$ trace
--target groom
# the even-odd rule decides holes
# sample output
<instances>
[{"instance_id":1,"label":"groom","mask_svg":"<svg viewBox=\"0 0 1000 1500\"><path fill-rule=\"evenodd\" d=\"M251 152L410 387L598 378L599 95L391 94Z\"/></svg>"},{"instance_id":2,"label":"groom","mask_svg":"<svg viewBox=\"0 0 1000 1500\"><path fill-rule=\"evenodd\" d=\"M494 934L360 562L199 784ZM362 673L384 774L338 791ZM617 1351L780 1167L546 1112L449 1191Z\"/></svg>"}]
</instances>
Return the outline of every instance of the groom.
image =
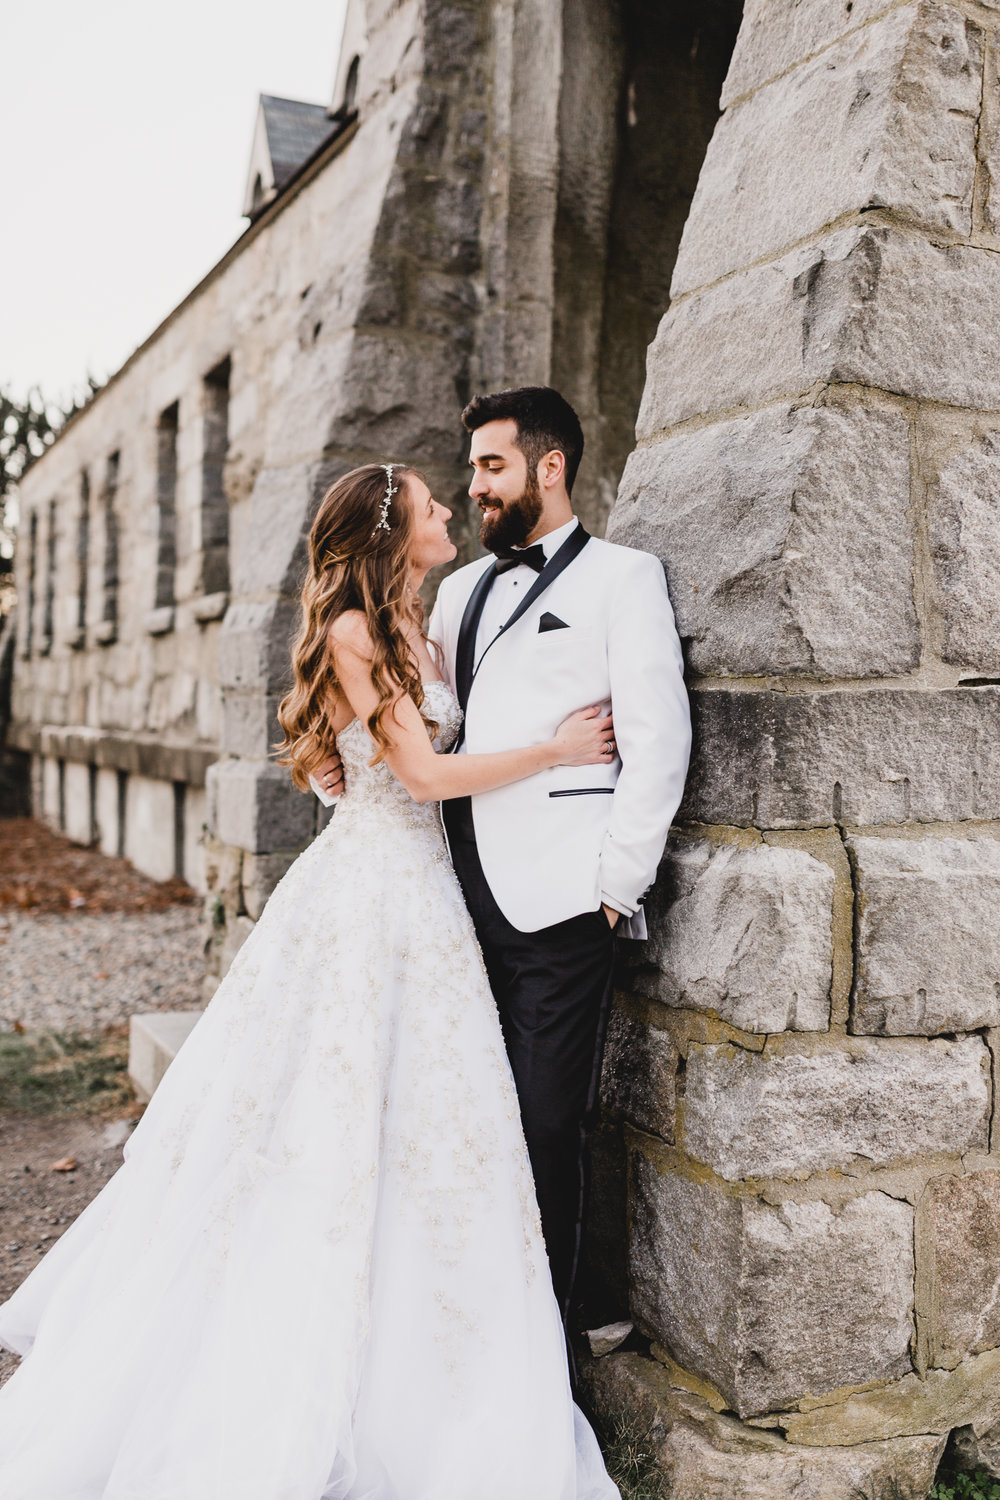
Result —
<instances>
[{"instance_id":1,"label":"groom","mask_svg":"<svg viewBox=\"0 0 1000 1500\"><path fill-rule=\"evenodd\" d=\"M474 474L468 491L482 513L481 540L490 553L443 579L428 629L466 718L454 753L492 752L548 739L566 716L587 705L612 705L617 753L612 764L555 768L490 792L443 803L443 818L455 868L473 919L501 1020L518 1096L556 1295L566 1317L579 1255L584 1199L584 1132L595 1107L612 981L615 935L645 937L642 901L653 880L683 788L691 742L680 648L660 562L651 555L590 537L573 514L571 493L583 450L581 425L571 406L550 387L526 387L474 398L463 413Z\"/></svg>"}]
</instances>

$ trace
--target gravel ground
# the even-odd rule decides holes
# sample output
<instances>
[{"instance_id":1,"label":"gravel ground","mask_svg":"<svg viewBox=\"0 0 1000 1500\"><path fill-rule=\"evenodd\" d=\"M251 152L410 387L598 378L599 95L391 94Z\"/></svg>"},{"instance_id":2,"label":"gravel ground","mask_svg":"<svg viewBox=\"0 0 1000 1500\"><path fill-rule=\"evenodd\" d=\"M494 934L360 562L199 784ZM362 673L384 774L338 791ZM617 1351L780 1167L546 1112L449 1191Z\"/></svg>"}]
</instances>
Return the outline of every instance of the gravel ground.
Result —
<instances>
[{"instance_id":1,"label":"gravel ground","mask_svg":"<svg viewBox=\"0 0 1000 1500\"><path fill-rule=\"evenodd\" d=\"M128 1019L133 1012L192 1008L202 1004L204 926L198 909L187 905L149 912L74 913L50 914L12 909L0 910L0 1028L70 1032L95 1032Z\"/></svg>"},{"instance_id":2,"label":"gravel ground","mask_svg":"<svg viewBox=\"0 0 1000 1500\"><path fill-rule=\"evenodd\" d=\"M122 1148L133 1128L134 1120L52 1119L8 1114L0 1123L0 1302L6 1299L121 1165ZM18 1365L17 1356L0 1348L0 1385ZM53 1164L72 1157L77 1165L72 1171L52 1171Z\"/></svg>"}]
</instances>

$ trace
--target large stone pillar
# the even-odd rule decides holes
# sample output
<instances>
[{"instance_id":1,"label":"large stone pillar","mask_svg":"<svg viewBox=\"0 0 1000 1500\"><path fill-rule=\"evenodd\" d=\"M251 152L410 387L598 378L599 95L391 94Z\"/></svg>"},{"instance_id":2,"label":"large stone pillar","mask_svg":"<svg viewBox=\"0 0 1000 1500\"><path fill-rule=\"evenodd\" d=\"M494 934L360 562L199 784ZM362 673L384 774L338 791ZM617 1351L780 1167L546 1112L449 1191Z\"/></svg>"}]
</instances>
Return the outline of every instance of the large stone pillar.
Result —
<instances>
[{"instance_id":1,"label":"large stone pillar","mask_svg":"<svg viewBox=\"0 0 1000 1500\"><path fill-rule=\"evenodd\" d=\"M695 759L679 826L651 902L651 939L634 957L611 1035L607 1101L628 1152L628 1298L650 1350L599 1360L591 1373L600 1402L646 1409L673 1498L874 1493L892 1479L900 1496L926 1495L949 1431L981 1462L1000 1416L1000 1167L993 1108L1000 998L1000 245L997 197L1000 7L993 3L750 0L674 274L671 304L652 347L637 437L607 534L663 557L687 653L696 727Z\"/></svg>"},{"instance_id":2,"label":"large stone pillar","mask_svg":"<svg viewBox=\"0 0 1000 1500\"><path fill-rule=\"evenodd\" d=\"M279 880L325 818L315 798L299 793L271 755L280 734L275 711L290 682L290 644L297 628L308 533L319 501L331 482L361 463L406 460L419 466L443 501L465 496L464 442L455 412L468 397L476 295L485 117L481 108L487 18L478 0L352 1L352 17L362 18L367 40L358 83L359 128L350 149L367 170L343 210L358 228L347 258L322 267L301 293L301 319L283 356L288 374L268 416L264 452L235 516L232 597L219 640L219 668L223 692L222 759L210 772L207 877L212 925L206 991L210 995ZM466 551L471 544L464 504L452 529Z\"/></svg>"}]
</instances>

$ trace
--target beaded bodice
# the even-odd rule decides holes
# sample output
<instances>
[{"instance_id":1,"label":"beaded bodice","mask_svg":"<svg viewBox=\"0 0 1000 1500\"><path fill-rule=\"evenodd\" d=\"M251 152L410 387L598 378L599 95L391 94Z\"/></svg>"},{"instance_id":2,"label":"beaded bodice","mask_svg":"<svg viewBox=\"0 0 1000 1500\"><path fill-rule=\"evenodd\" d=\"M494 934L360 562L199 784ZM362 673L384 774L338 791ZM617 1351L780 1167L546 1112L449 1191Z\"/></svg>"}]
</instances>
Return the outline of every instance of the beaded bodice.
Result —
<instances>
[{"instance_id":1,"label":"beaded bodice","mask_svg":"<svg viewBox=\"0 0 1000 1500\"><path fill-rule=\"evenodd\" d=\"M438 804L417 804L383 761L371 766L374 749L372 738L359 719L353 719L337 736L337 747L343 763L345 791L339 802L336 820L348 812L373 811L402 814L409 821L439 825ZM447 750L456 738L462 721L462 711L450 688L442 681L425 682L423 712L439 726L433 740L435 749L440 752Z\"/></svg>"}]
</instances>

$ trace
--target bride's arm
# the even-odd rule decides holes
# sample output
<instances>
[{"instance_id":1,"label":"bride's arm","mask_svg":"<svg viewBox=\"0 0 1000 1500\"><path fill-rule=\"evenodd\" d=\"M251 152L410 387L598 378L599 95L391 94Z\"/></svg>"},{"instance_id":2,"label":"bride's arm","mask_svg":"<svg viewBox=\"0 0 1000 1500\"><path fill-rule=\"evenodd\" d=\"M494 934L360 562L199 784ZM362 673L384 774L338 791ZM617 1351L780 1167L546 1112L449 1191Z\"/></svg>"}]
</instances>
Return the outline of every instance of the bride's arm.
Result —
<instances>
[{"instance_id":1,"label":"bride's arm","mask_svg":"<svg viewBox=\"0 0 1000 1500\"><path fill-rule=\"evenodd\" d=\"M486 754L441 755L435 752L420 714L412 699L401 693L383 723L393 742L385 757L389 768L411 796L420 803L472 795L509 784L555 766L610 763L613 757L605 749L613 734L611 717L601 715L599 707L585 709L567 719L552 739L538 745ZM380 699L371 679L371 641L361 612L350 612L338 618L331 630L331 647L339 685L362 724L367 724Z\"/></svg>"}]
</instances>

